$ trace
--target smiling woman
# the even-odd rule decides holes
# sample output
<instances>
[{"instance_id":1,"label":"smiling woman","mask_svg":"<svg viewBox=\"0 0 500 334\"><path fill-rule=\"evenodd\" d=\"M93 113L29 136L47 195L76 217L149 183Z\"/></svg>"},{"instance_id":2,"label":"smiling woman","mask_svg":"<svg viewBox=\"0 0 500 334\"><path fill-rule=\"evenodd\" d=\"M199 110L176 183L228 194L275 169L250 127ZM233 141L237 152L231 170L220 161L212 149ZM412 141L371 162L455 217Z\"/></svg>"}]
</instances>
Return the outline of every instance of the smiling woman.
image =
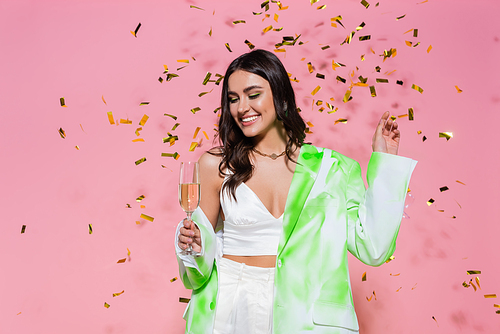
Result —
<instances>
[{"instance_id":1,"label":"smiling woman","mask_svg":"<svg viewBox=\"0 0 500 334\"><path fill-rule=\"evenodd\" d=\"M347 250L366 264L376 266L382 264L392 255L403 212L404 200L410 177L417 162L397 156L400 136L397 123L391 120L387 111L381 118L372 140L373 152L367 174L369 188L365 190L358 163L334 151L305 144L305 125L296 107L294 93L285 69L275 54L262 50L256 50L236 58L228 67L223 84L219 128L220 146L212 149L200 158L201 200L199 209L193 214L193 220L179 223L176 239L176 249L182 282L194 292L185 314L186 333L294 333L306 331L317 333L353 333L359 330L350 287L347 262ZM198 254L194 256L180 254L189 244Z\"/></svg>"}]
</instances>

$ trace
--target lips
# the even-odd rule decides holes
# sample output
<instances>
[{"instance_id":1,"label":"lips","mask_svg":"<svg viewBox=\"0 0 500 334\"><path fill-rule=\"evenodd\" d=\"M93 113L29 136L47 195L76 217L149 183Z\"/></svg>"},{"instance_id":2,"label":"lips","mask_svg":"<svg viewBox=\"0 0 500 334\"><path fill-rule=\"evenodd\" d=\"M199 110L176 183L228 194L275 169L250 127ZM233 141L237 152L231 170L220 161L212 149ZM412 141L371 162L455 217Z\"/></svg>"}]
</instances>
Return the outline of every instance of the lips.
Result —
<instances>
[{"instance_id":1,"label":"lips","mask_svg":"<svg viewBox=\"0 0 500 334\"><path fill-rule=\"evenodd\" d=\"M242 118L241 117L241 122L243 126L247 126L252 124L256 122L260 117L260 115L253 115L251 116L246 116Z\"/></svg>"}]
</instances>

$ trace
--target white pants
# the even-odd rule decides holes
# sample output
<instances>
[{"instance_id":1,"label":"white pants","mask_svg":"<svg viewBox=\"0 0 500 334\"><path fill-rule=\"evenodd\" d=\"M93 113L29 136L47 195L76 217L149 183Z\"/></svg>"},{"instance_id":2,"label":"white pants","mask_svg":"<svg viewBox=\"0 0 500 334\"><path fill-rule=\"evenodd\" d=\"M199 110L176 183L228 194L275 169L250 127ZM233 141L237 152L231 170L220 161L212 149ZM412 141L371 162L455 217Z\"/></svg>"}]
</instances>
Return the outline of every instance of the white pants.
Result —
<instances>
[{"instance_id":1,"label":"white pants","mask_svg":"<svg viewBox=\"0 0 500 334\"><path fill-rule=\"evenodd\" d=\"M219 286L219 290L215 317L214 334L270 334L272 331L272 316L274 289L274 280L275 268L265 268L250 266L230 260L222 257L218 264Z\"/></svg>"}]
</instances>

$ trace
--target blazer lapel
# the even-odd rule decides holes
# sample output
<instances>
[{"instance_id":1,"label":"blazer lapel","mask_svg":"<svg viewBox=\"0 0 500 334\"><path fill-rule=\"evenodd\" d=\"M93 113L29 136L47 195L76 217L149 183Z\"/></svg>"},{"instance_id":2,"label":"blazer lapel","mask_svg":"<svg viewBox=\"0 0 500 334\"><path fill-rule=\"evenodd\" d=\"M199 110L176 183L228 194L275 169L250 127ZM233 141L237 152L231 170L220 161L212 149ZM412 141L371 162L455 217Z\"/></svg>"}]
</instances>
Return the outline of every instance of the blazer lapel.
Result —
<instances>
[{"instance_id":1,"label":"blazer lapel","mask_svg":"<svg viewBox=\"0 0 500 334\"><path fill-rule=\"evenodd\" d=\"M316 179L321 163L323 155L323 151L318 151L315 146L304 144L301 148L287 198L283 220L283 234L280 240L278 251L278 255L282 252L288 241L297 223L307 198Z\"/></svg>"}]
</instances>

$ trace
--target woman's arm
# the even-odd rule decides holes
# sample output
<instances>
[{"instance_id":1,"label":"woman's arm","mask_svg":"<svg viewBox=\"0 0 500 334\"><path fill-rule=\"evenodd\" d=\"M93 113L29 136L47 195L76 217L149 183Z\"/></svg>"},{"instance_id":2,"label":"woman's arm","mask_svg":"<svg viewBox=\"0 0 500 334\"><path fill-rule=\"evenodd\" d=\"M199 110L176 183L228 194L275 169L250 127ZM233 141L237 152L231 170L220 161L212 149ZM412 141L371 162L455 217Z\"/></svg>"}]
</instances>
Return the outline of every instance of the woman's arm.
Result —
<instances>
[{"instance_id":1,"label":"woman's arm","mask_svg":"<svg viewBox=\"0 0 500 334\"><path fill-rule=\"evenodd\" d=\"M185 220L179 224L176 240L177 245L176 250L181 280L182 280L186 288L195 290L203 286L209 278L211 274L217 250L217 242L214 230L217 221L220 208L219 191L223 179L219 176L218 169L218 157L206 153L199 159L200 169L200 180L201 194L200 207L193 214L192 221ZM199 254L195 256L185 255L180 254L181 249L185 249L188 244L192 244L193 250Z\"/></svg>"}]
</instances>

